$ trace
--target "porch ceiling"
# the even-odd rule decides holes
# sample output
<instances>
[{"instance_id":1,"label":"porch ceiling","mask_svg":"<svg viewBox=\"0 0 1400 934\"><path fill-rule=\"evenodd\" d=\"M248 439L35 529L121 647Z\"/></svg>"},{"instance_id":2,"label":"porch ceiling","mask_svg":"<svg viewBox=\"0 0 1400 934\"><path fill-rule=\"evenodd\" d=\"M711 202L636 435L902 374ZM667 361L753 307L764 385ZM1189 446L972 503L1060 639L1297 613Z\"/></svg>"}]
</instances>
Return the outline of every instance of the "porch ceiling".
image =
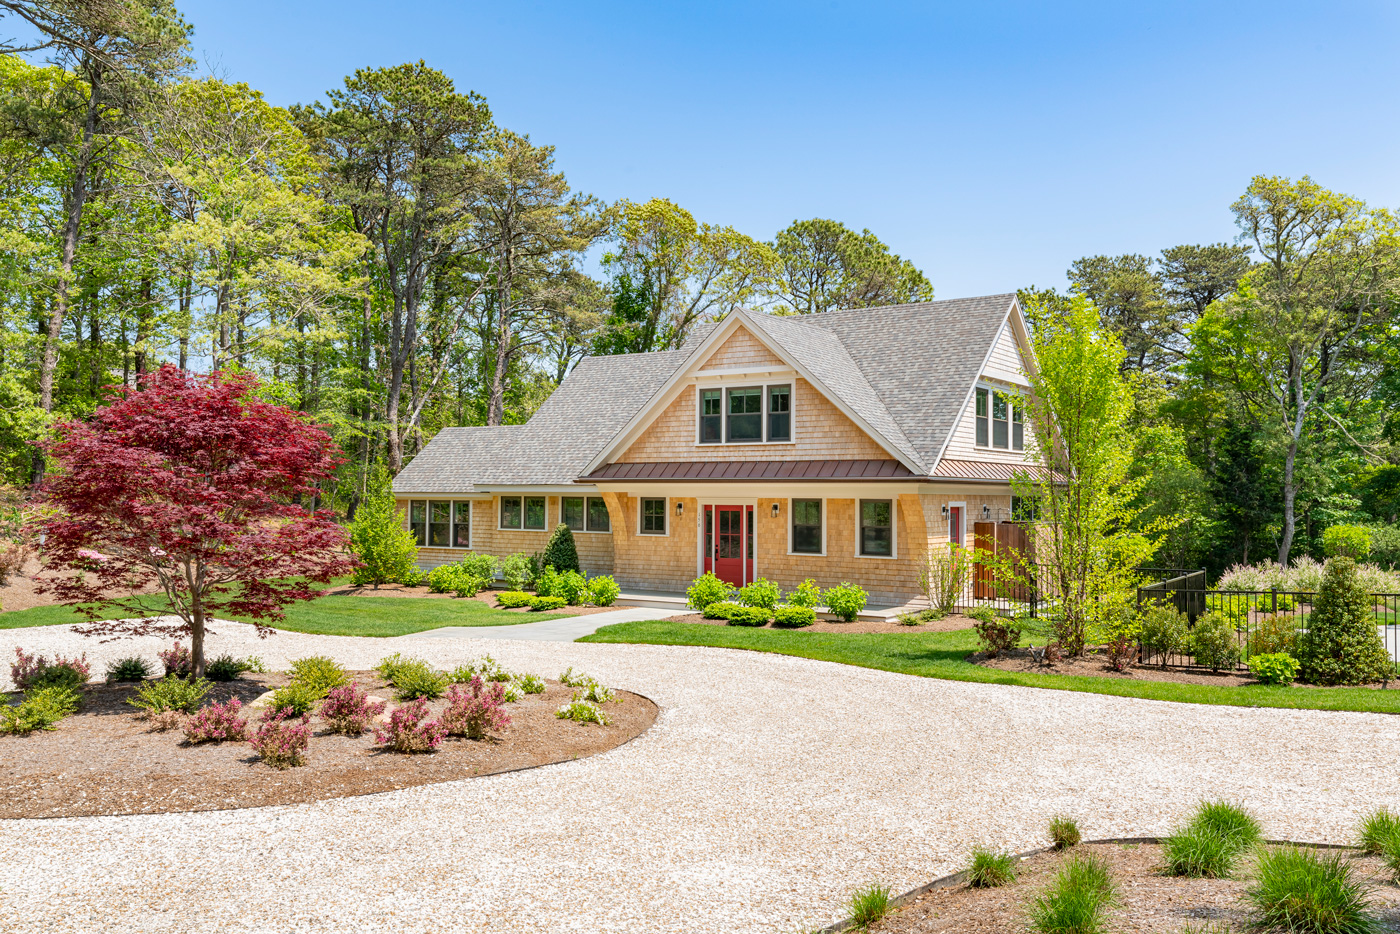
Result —
<instances>
[{"instance_id":1,"label":"porch ceiling","mask_svg":"<svg viewBox=\"0 0 1400 934\"><path fill-rule=\"evenodd\" d=\"M750 461L727 461L610 463L581 479L588 481L635 481L639 482L692 481L750 481L773 480L796 481L847 480L895 480L912 478L917 476L901 463L894 460L797 460L775 461L754 460Z\"/></svg>"}]
</instances>

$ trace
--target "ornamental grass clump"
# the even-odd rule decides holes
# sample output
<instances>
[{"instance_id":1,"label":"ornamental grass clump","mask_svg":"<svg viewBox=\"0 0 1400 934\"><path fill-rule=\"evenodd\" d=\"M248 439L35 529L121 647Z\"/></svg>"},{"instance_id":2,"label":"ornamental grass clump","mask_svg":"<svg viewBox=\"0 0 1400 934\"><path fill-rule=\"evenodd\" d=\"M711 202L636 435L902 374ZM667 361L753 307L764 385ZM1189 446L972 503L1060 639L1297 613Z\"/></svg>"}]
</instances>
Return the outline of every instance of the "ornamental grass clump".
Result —
<instances>
[{"instance_id":1,"label":"ornamental grass clump","mask_svg":"<svg viewBox=\"0 0 1400 934\"><path fill-rule=\"evenodd\" d=\"M251 739L250 744L266 764L278 770L305 765L306 761L305 753L309 745L311 731L308 715L296 716L288 710L281 710L264 719Z\"/></svg>"},{"instance_id":2,"label":"ornamental grass clump","mask_svg":"<svg viewBox=\"0 0 1400 934\"><path fill-rule=\"evenodd\" d=\"M133 656L113 661L106 669L105 676L106 683L139 682L148 679L151 675L151 668L147 660L139 656Z\"/></svg>"},{"instance_id":3,"label":"ornamental grass clump","mask_svg":"<svg viewBox=\"0 0 1400 934\"><path fill-rule=\"evenodd\" d=\"M982 847L978 847L973 850L971 863L967 871L968 884L975 888L989 888L1002 886L1015 881L1015 857L1008 853L998 852Z\"/></svg>"},{"instance_id":4,"label":"ornamental grass clump","mask_svg":"<svg viewBox=\"0 0 1400 934\"><path fill-rule=\"evenodd\" d=\"M1074 855L1063 864L1056 877L1033 901L1029 913L1032 929L1040 934L1098 934L1106 929L1104 914L1116 901L1116 891L1107 862L1097 855Z\"/></svg>"},{"instance_id":5,"label":"ornamental grass clump","mask_svg":"<svg viewBox=\"0 0 1400 934\"><path fill-rule=\"evenodd\" d=\"M138 716L147 719L166 712L193 713L213 685L203 678L189 682L181 677L168 675L158 680L146 681L138 685L136 696L128 699L126 703L139 709Z\"/></svg>"},{"instance_id":6,"label":"ornamental grass clump","mask_svg":"<svg viewBox=\"0 0 1400 934\"><path fill-rule=\"evenodd\" d=\"M1258 929L1296 934L1372 934L1380 929L1366 886L1357 876L1352 862L1341 852L1321 853L1293 846L1267 848L1260 854L1255 870L1255 881L1245 895L1254 908L1254 921Z\"/></svg>"},{"instance_id":7,"label":"ornamental grass clump","mask_svg":"<svg viewBox=\"0 0 1400 934\"><path fill-rule=\"evenodd\" d=\"M350 736L359 736L366 730L375 718L383 713L386 706L383 701L371 701L363 688L356 684L348 684L330 689L320 707L320 716L330 731Z\"/></svg>"},{"instance_id":8,"label":"ornamental grass clump","mask_svg":"<svg viewBox=\"0 0 1400 934\"><path fill-rule=\"evenodd\" d=\"M1400 816L1385 807L1380 807L1368 813L1359 825L1356 845L1364 854L1372 856L1382 855L1392 848L1400 852Z\"/></svg>"},{"instance_id":9,"label":"ornamental grass clump","mask_svg":"<svg viewBox=\"0 0 1400 934\"><path fill-rule=\"evenodd\" d=\"M448 735L461 736L476 740L484 739L492 732L500 731L509 726L511 719L501 708L506 701L506 685L500 682L487 683L479 675L472 678L466 687L454 684L449 690L447 696L447 707L442 714L441 721Z\"/></svg>"},{"instance_id":10,"label":"ornamental grass clump","mask_svg":"<svg viewBox=\"0 0 1400 934\"><path fill-rule=\"evenodd\" d=\"M1081 841L1081 833L1075 821L1069 817L1061 815L1056 815L1049 820L1048 831L1052 846L1055 850L1064 850L1078 845Z\"/></svg>"},{"instance_id":11,"label":"ornamental grass clump","mask_svg":"<svg viewBox=\"0 0 1400 934\"><path fill-rule=\"evenodd\" d=\"M873 884L853 892L850 903L851 920L854 925L862 929L866 928L882 919L887 913L890 907L890 889L886 886Z\"/></svg>"},{"instance_id":12,"label":"ornamental grass clump","mask_svg":"<svg viewBox=\"0 0 1400 934\"><path fill-rule=\"evenodd\" d=\"M216 702L201 708L183 724L183 728L187 741L193 744L247 739L248 720L241 715L242 703L236 696L221 704Z\"/></svg>"},{"instance_id":13,"label":"ornamental grass clump","mask_svg":"<svg viewBox=\"0 0 1400 934\"><path fill-rule=\"evenodd\" d=\"M375 742L400 753L421 753L434 751L446 736L446 728L441 720L428 720L429 709L426 700L421 698L396 709L390 716L389 722L384 727L375 729Z\"/></svg>"},{"instance_id":14,"label":"ornamental grass clump","mask_svg":"<svg viewBox=\"0 0 1400 934\"><path fill-rule=\"evenodd\" d=\"M290 663L289 672L293 683L301 684L316 693L318 699L325 696L331 689L348 683L350 679L344 668L332 659L325 656L312 656L295 660Z\"/></svg>"},{"instance_id":15,"label":"ornamental grass clump","mask_svg":"<svg viewBox=\"0 0 1400 934\"><path fill-rule=\"evenodd\" d=\"M1201 802L1187 826L1163 840L1163 856L1166 871L1172 875L1199 878L1226 878L1232 875L1241 856L1262 841L1262 831L1258 821L1238 806L1225 801Z\"/></svg>"}]
</instances>

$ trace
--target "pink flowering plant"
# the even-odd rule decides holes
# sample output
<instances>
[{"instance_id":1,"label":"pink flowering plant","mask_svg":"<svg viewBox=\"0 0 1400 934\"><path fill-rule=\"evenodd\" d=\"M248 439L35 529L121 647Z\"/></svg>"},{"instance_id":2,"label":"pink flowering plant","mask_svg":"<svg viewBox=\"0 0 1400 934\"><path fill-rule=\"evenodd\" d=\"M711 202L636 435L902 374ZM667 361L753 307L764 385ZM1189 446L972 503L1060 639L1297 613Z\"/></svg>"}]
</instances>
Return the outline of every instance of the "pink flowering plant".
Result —
<instances>
[{"instance_id":1,"label":"pink flowering plant","mask_svg":"<svg viewBox=\"0 0 1400 934\"><path fill-rule=\"evenodd\" d=\"M385 711L384 701L371 701L363 688L355 683L332 688L320 706L320 715L331 731L351 736L360 736L374 719Z\"/></svg>"},{"instance_id":2,"label":"pink flowering plant","mask_svg":"<svg viewBox=\"0 0 1400 934\"><path fill-rule=\"evenodd\" d=\"M447 706L441 718L448 734L483 740L490 732L502 730L509 726L511 719L503 710L505 700L505 686L500 682L492 682L488 690L481 675L474 675L464 690L460 685L452 685L447 695Z\"/></svg>"},{"instance_id":3,"label":"pink flowering plant","mask_svg":"<svg viewBox=\"0 0 1400 934\"><path fill-rule=\"evenodd\" d=\"M70 682L74 687L86 683L90 676L90 666L85 655L69 659L57 655L52 662L42 655L29 655L20 647L15 647L16 660L10 666L11 679L16 689L23 691L32 687L56 682L61 683ZM49 669L67 669L68 672L50 672Z\"/></svg>"},{"instance_id":4,"label":"pink flowering plant","mask_svg":"<svg viewBox=\"0 0 1400 934\"><path fill-rule=\"evenodd\" d=\"M193 744L205 742L239 741L247 739L248 720L241 715L242 703L236 696L221 704L217 702L202 708L185 721L183 728L187 740Z\"/></svg>"},{"instance_id":5,"label":"pink flowering plant","mask_svg":"<svg viewBox=\"0 0 1400 934\"><path fill-rule=\"evenodd\" d=\"M375 741L398 752L411 753L434 751L446 735L446 728L441 721L427 720L429 709L426 699L420 698L395 710L391 715L387 726L383 729L375 728Z\"/></svg>"},{"instance_id":6,"label":"pink flowering plant","mask_svg":"<svg viewBox=\"0 0 1400 934\"><path fill-rule=\"evenodd\" d=\"M184 677L190 673L192 666L192 655L190 649L176 640L171 649L158 651L157 654L164 666L166 676L172 675Z\"/></svg>"},{"instance_id":7,"label":"pink flowering plant","mask_svg":"<svg viewBox=\"0 0 1400 934\"><path fill-rule=\"evenodd\" d=\"M303 765L306 761L305 752L308 747L311 732L309 716L304 714L297 719L289 710L283 709L266 718L258 728L250 743L266 764L278 770Z\"/></svg>"}]
</instances>

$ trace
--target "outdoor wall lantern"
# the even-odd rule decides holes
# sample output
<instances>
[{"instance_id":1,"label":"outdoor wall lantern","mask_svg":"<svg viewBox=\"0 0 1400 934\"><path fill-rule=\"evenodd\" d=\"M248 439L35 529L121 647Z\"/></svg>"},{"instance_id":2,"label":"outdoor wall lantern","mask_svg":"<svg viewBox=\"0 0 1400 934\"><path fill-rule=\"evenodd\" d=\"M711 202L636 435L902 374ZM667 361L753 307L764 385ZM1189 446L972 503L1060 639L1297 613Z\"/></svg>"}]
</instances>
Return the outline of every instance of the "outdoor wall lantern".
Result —
<instances>
[{"instance_id":1,"label":"outdoor wall lantern","mask_svg":"<svg viewBox=\"0 0 1400 934\"><path fill-rule=\"evenodd\" d=\"M984 520L990 519L991 513L991 507L987 504L983 504L982 509L982 514Z\"/></svg>"},{"instance_id":2,"label":"outdoor wall lantern","mask_svg":"<svg viewBox=\"0 0 1400 934\"><path fill-rule=\"evenodd\" d=\"M947 519L949 515L949 507L946 503L941 507L942 518Z\"/></svg>"},{"instance_id":3,"label":"outdoor wall lantern","mask_svg":"<svg viewBox=\"0 0 1400 934\"><path fill-rule=\"evenodd\" d=\"M771 516L775 519L779 517L780 513L780 503L774 502L771 507Z\"/></svg>"},{"instance_id":4,"label":"outdoor wall lantern","mask_svg":"<svg viewBox=\"0 0 1400 934\"><path fill-rule=\"evenodd\" d=\"M675 505L675 513L677 517L682 516L683 512L683 502L678 500Z\"/></svg>"}]
</instances>

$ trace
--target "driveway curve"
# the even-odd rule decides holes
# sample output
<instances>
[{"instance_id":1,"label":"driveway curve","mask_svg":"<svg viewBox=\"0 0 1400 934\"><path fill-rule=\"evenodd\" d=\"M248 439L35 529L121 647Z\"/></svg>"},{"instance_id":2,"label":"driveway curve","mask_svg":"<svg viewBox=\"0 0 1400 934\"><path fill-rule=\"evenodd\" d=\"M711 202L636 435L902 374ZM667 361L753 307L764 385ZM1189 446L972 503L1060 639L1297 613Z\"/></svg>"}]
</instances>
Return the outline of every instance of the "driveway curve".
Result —
<instances>
[{"instance_id":1,"label":"driveway curve","mask_svg":"<svg viewBox=\"0 0 1400 934\"><path fill-rule=\"evenodd\" d=\"M368 667L390 651L413 652L448 667L488 650L508 666L554 677L568 665L654 699L663 710L655 725L631 743L593 758L516 773L303 805L220 812L0 822L0 930L138 932L504 931L592 932L798 932L838 920L854 887L878 881L899 892L958 868L977 842L1019 851L1041 844L1045 819L1061 811L1077 817L1087 838L1164 832L1205 796L1237 799L1261 818L1268 836L1344 843L1360 813L1381 803L1400 809L1395 779L1400 719L1383 715L1197 706L1006 686L939 681L781 656L705 648L411 639L375 640L282 633L260 643L246 626L225 623L212 640L214 653L259 654L273 667L308 653L332 654L348 667ZM99 660L156 648L150 639L98 644L58 627L6 631L0 642L48 652L82 647Z\"/></svg>"}]
</instances>

